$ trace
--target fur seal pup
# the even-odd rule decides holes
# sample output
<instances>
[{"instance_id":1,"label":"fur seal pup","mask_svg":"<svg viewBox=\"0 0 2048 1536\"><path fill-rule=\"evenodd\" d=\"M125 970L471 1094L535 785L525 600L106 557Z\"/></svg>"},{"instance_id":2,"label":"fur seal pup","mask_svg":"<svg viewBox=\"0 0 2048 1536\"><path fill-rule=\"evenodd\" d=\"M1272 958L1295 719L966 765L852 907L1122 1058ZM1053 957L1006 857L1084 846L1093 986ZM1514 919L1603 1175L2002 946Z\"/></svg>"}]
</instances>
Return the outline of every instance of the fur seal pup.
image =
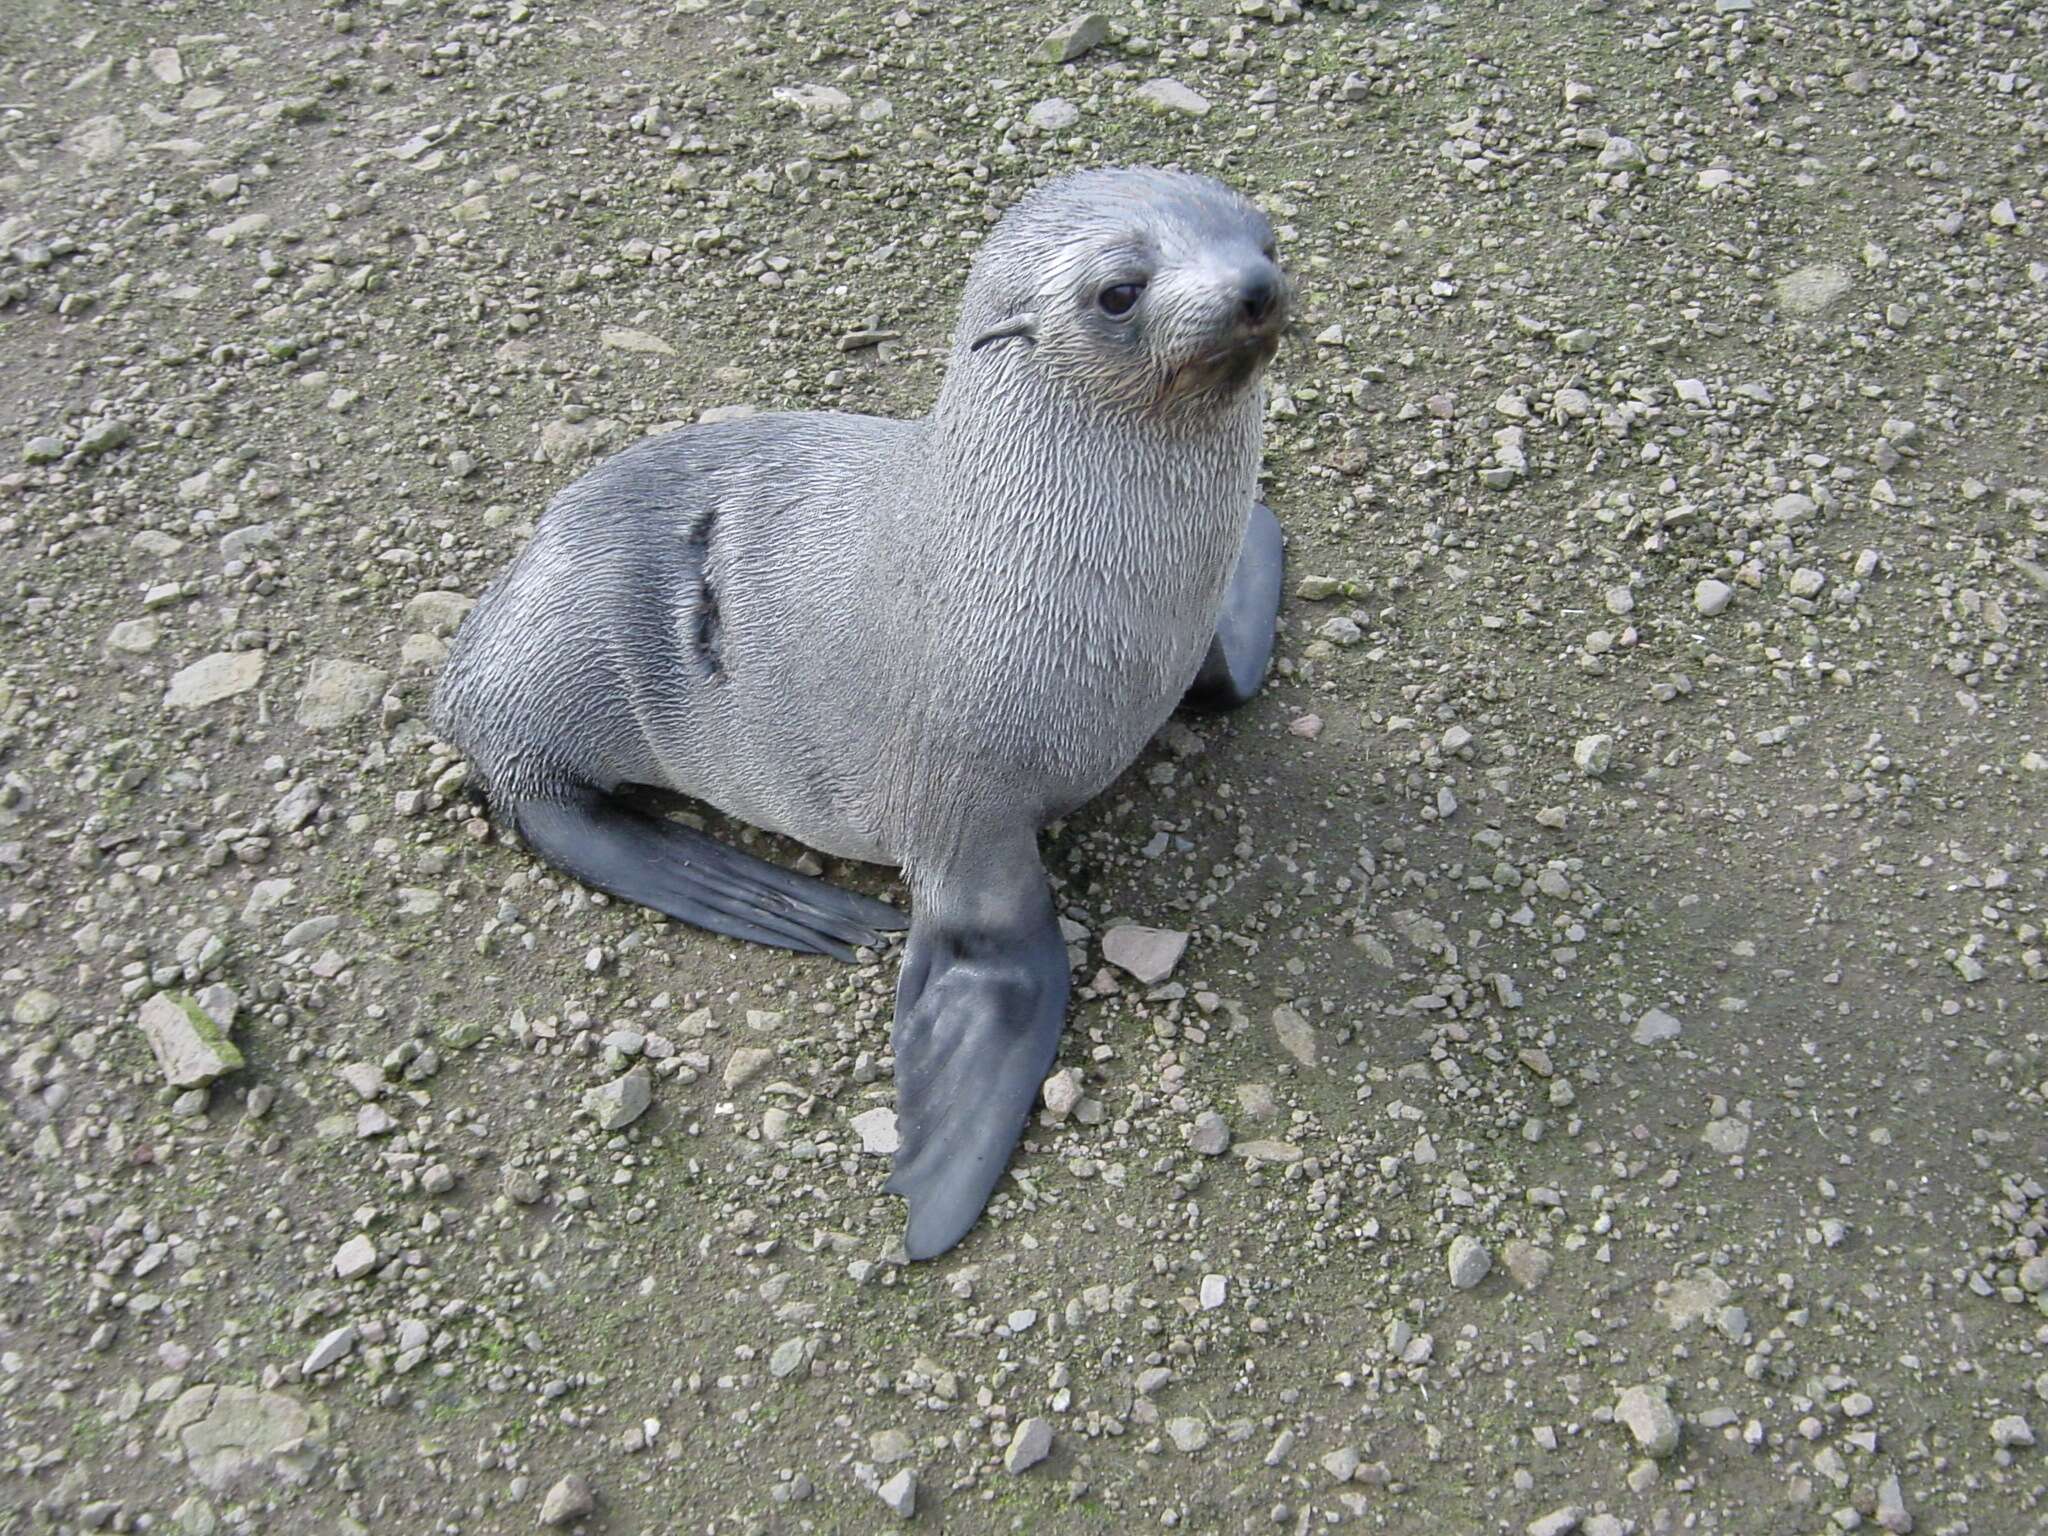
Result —
<instances>
[{"instance_id":1,"label":"fur seal pup","mask_svg":"<svg viewBox=\"0 0 2048 1536\"><path fill-rule=\"evenodd\" d=\"M1040 829L1111 784L1183 700L1228 708L1258 688L1270 654L1281 581L1281 531L1256 496L1263 410L1259 376L1276 349L1291 299L1265 216L1215 180L1152 170L1103 170L1042 185L1007 211L974 260L942 393L928 417L908 422L837 413L780 413L687 428L637 443L558 493L522 553L462 624L434 703L437 728L467 753L491 809L542 859L591 886L720 934L845 958L906 924L898 909L760 861L631 802L635 785L676 791L831 855L902 867L913 897L893 1030L901 1142L888 1188L909 1200L906 1250L915 1259L942 1253L972 1227L1004 1169L1054 1057L1068 997L1068 958L1035 840Z\"/></svg>"}]
</instances>

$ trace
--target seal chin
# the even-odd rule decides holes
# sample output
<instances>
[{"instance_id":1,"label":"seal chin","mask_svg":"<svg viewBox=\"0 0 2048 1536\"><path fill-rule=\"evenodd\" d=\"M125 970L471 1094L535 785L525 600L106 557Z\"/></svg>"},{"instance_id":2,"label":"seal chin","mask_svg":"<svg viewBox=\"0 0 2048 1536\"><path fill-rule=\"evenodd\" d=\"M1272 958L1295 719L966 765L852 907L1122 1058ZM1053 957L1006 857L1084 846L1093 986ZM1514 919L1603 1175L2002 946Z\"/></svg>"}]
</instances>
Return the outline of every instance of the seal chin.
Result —
<instances>
[{"instance_id":1,"label":"seal chin","mask_svg":"<svg viewBox=\"0 0 2048 1536\"><path fill-rule=\"evenodd\" d=\"M1207 396L1221 403L1235 397L1254 381L1279 349L1280 335L1276 328L1243 336L1196 354L1175 367L1167 377L1159 399L1162 405Z\"/></svg>"}]
</instances>

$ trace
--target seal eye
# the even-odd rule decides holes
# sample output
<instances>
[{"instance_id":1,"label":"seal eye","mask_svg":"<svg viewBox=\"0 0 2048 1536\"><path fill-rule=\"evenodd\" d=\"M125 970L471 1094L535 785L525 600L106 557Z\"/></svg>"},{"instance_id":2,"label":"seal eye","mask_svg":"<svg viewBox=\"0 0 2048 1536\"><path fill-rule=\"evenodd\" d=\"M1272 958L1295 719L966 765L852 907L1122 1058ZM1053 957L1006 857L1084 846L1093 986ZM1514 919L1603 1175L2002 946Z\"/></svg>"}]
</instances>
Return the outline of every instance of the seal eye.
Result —
<instances>
[{"instance_id":1,"label":"seal eye","mask_svg":"<svg viewBox=\"0 0 2048 1536\"><path fill-rule=\"evenodd\" d=\"M1113 317L1122 317L1133 309L1146 286L1144 282L1125 282L1104 288L1098 295L1097 302L1103 312Z\"/></svg>"}]
</instances>

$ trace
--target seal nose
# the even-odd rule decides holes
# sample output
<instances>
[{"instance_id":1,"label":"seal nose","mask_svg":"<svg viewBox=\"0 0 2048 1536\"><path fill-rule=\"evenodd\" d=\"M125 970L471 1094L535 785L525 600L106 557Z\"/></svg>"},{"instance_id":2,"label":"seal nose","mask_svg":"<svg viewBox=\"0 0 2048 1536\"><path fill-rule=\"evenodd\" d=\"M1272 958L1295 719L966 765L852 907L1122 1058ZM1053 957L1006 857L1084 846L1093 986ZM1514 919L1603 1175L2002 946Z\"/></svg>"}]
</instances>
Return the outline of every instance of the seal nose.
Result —
<instances>
[{"instance_id":1,"label":"seal nose","mask_svg":"<svg viewBox=\"0 0 2048 1536\"><path fill-rule=\"evenodd\" d=\"M1273 317L1281 304L1283 289L1277 269L1270 263L1264 263L1241 279L1239 309L1241 318L1248 327L1255 329L1265 326Z\"/></svg>"}]
</instances>

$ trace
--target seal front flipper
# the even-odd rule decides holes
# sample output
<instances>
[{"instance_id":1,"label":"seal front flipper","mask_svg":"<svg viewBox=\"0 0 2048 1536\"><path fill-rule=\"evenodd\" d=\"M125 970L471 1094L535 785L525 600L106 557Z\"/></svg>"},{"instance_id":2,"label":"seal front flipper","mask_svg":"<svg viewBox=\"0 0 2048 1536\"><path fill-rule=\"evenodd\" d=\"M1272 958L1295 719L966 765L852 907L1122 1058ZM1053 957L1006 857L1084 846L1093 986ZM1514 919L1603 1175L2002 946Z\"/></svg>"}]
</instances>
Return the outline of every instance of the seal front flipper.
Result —
<instances>
[{"instance_id":1,"label":"seal front flipper","mask_svg":"<svg viewBox=\"0 0 2048 1536\"><path fill-rule=\"evenodd\" d=\"M886 904L783 869L729 847L696 830L625 805L594 789L576 788L557 798L520 800L500 809L533 853L587 885L709 931L770 946L855 960L854 946L882 947L884 934L905 927L904 914Z\"/></svg>"},{"instance_id":2,"label":"seal front flipper","mask_svg":"<svg viewBox=\"0 0 2048 1536\"><path fill-rule=\"evenodd\" d=\"M934 1257L957 1243L975 1223L1005 1169L1055 1057L1069 992L1068 957L1034 845L989 847L981 860L956 865L941 882L914 885L913 920L899 985L893 1034L900 1143L887 1189L910 1203L905 1249L912 1260Z\"/></svg>"},{"instance_id":3,"label":"seal front flipper","mask_svg":"<svg viewBox=\"0 0 2048 1536\"><path fill-rule=\"evenodd\" d=\"M1280 524L1265 502L1255 503L1207 656L1182 702L1190 708L1218 711L1233 709L1249 701L1262 683L1271 655L1281 594L1284 553Z\"/></svg>"}]
</instances>

